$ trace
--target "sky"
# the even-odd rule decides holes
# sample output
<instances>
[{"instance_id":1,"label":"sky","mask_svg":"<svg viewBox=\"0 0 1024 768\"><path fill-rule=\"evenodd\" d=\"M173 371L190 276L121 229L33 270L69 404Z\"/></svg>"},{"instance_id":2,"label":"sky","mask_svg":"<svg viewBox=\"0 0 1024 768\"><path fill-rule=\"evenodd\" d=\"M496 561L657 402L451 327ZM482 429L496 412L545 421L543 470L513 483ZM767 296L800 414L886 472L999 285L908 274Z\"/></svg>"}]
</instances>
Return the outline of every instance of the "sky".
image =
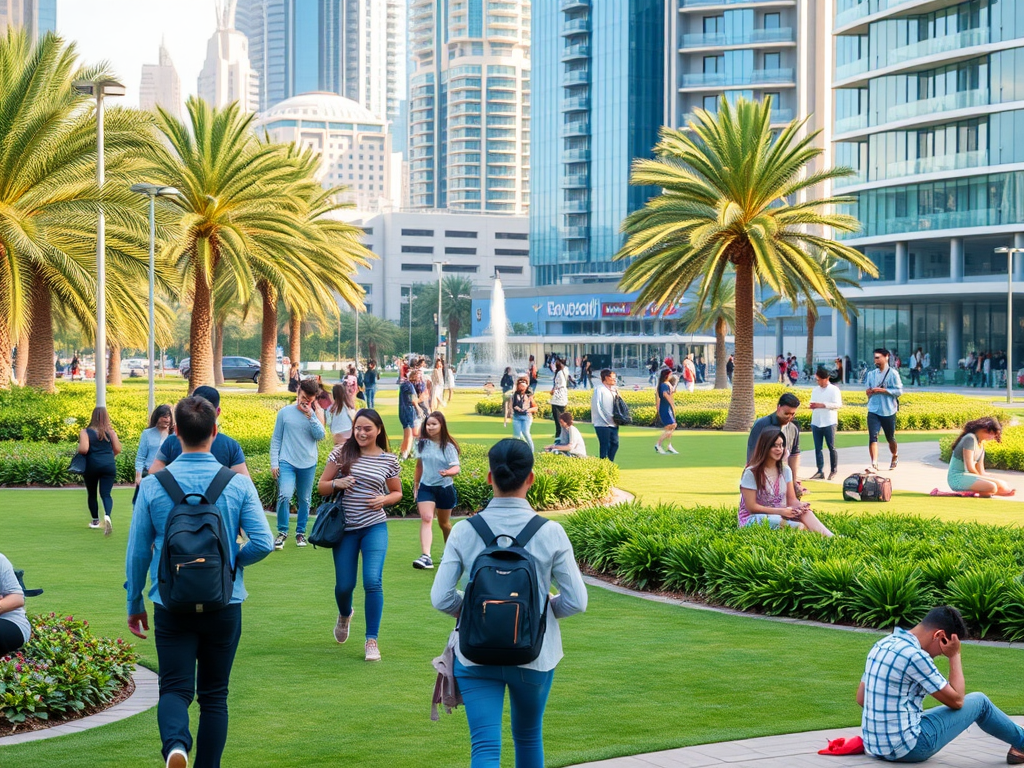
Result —
<instances>
[{"instance_id":1,"label":"sky","mask_svg":"<svg viewBox=\"0 0 1024 768\"><path fill-rule=\"evenodd\" d=\"M197 91L197 79L205 60L207 43L216 29L215 0L57 0L57 29L65 39L76 42L82 62L93 64L107 61L127 88L127 95L121 102L126 106L137 106L142 66L157 63L160 43L163 38L180 77L183 99Z\"/></svg>"}]
</instances>

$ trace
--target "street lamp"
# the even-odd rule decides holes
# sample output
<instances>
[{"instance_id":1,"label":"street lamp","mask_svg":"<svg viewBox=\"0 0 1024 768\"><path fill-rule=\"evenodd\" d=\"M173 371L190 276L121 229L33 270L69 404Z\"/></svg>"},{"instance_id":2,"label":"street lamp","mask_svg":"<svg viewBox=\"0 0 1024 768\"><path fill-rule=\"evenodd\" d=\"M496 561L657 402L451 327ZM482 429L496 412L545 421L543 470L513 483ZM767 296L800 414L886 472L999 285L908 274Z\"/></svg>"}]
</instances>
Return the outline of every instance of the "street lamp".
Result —
<instances>
[{"instance_id":1,"label":"street lamp","mask_svg":"<svg viewBox=\"0 0 1024 768\"><path fill-rule=\"evenodd\" d=\"M1014 376L1012 360L1013 310L1013 261L1014 254L1024 253L1024 248L1012 247L1002 247L994 249L996 253L1006 253L1008 265L1007 270L1008 277L1007 290L1007 380L1007 403L1013 403L1013 380Z\"/></svg>"},{"instance_id":2,"label":"street lamp","mask_svg":"<svg viewBox=\"0 0 1024 768\"><path fill-rule=\"evenodd\" d=\"M149 315L148 340L148 412L151 414L155 408L154 377L155 373L155 305L154 294L155 272L155 198L160 197L177 196L181 194L176 188L147 183L139 183L131 186L130 191L149 197L149 224L150 228L148 281L149 295L148 311Z\"/></svg>"},{"instance_id":3,"label":"street lamp","mask_svg":"<svg viewBox=\"0 0 1024 768\"><path fill-rule=\"evenodd\" d=\"M96 407L106 407L106 359L105 256L105 216L101 203L98 213L97 238L97 325L95 337L96 357ZM93 81L76 81L72 84L76 91L82 94L96 97L97 134L97 184L101 193L104 181L104 96L124 96L126 91L124 85L112 79L102 79Z\"/></svg>"},{"instance_id":4,"label":"street lamp","mask_svg":"<svg viewBox=\"0 0 1024 768\"><path fill-rule=\"evenodd\" d=\"M438 301L437 324L437 342L435 356L440 353L442 338L441 330L442 326L442 285L443 267L450 263L447 261L434 261L433 264L438 268Z\"/></svg>"}]
</instances>

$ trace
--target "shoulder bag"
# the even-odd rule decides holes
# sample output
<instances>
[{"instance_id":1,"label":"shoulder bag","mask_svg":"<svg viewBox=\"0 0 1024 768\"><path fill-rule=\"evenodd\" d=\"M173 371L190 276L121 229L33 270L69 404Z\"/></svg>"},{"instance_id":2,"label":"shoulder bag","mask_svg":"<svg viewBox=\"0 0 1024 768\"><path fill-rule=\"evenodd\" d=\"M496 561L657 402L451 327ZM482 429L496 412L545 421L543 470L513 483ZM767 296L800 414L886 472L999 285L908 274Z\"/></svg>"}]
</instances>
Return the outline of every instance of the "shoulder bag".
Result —
<instances>
[{"instance_id":1,"label":"shoulder bag","mask_svg":"<svg viewBox=\"0 0 1024 768\"><path fill-rule=\"evenodd\" d=\"M308 538L309 543L316 547L333 549L340 545L345 532L346 516L342 504L343 492L338 491L327 500L320 504L316 511L316 519Z\"/></svg>"}]
</instances>

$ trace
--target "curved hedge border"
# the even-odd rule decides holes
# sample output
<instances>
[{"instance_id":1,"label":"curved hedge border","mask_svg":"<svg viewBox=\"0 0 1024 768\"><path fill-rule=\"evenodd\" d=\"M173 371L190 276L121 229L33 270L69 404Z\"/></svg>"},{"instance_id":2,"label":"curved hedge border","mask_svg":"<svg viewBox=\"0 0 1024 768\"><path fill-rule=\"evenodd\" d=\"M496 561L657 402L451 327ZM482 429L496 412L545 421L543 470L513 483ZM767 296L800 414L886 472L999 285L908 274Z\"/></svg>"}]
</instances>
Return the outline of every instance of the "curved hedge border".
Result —
<instances>
[{"instance_id":1,"label":"curved hedge border","mask_svg":"<svg viewBox=\"0 0 1024 768\"><path fill-rule=\"evenodd\" d=\"M970 420L993 414L993 409L986 403L960 395L937 393L908 393L901 398L901 408L897 415L897 428L903 430L944 430L957 429ZM677 426L687 429L723 429L728 413L730 390L701 390L694 393L678 392L674 395ZM839 411L839 429L845 431L863 431L867 429L867 397L863 391L843 390L844 408ZM656 416L654 389L621 390L622 397L630 407L634 426L654 426ZM758 417L774 412L779 397L785 392L795 393L805 406L809 401L811 390L807 388L790 388L779 385L757 385L755 389L755 410ZM570 390L568 410L577 421L590 421L590 390ZM491 395L477 402L476 411L479 415L502 416L502 401L500 393ZM540 418L551 419L550 393L541 391L536 396ZM797 420L803 430L810 430L811 411L805 407L797 413ZM1001 410L995 414L1004 423L1010 416Z\"/></svg>"},{"instance_id":2,"label":"curved hedge border","mask_svg":"<svg viewBox=\"0 0 1024 768\"><path fill-rule=\"evenodd\" d=\"M1024 426L1004 427L1001 443L997 443L990 441L985 444L985 462L986 468L1016 471L1024 471ZM945 462L949 462L956 436L947 436L939 439L941 459Z\"/></svg>"},{"instance_id":3,"label":"curved hedge border","mask_svg":"<svg viewBox=\"0 0 1024 768\"><path fill-rule=\"evenodd\" d=\"M889 513L849 516L821 515L839 537L830 539L790 530L773 531L761 525L737 529L735 509L665 505L653 507L633 503L579 510L562 521L581 564L640 589L658 589L684 593L706 602L759 613L878 628L913 625L935 604L952 604L962 612L974 636L1015 641L1024 639L1024 528L948 522Z\"/></svg>"}]
</instances>

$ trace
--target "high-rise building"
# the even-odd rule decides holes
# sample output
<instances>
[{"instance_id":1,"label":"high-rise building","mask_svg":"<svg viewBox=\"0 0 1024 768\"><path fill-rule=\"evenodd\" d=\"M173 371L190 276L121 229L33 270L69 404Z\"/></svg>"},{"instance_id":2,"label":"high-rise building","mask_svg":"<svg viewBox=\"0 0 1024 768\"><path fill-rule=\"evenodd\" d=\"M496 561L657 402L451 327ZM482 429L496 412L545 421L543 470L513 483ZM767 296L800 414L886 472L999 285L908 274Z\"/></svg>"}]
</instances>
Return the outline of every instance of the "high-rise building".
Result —
<instances>
[{"instance_id":1,"label":"high-rise building","mask_svg":"<svg viewBox=\"0 0 1024 768\"><path fill-rule=\"evenodd\" d=\"M142 68L139 102L142 110L154 110L159 106L175 117L180 118L182 99L180 79L164 43L162 42L159 51L159 61L157 65L145 64Z\"/></svg>"},{"instance_id":2,"label":"high-rise building","mask_svg":"<svg viewBox=\"0 0 1024 768\"><path fill-rule=\"evenodd\" d=\"M998 247L1024 247L1024 107L1024 0L980 0L919 3L837 0L834 19L835 161L854 168L856 175L836 185L836 191L857 200L850 211L861 220L862 230L844 241L868 254L880 270L878 279L862 279L863 289L849 296L860 312L840 341L846 355L870 365L872 349L882 347L897 351L903 359L920 346L929 354L932 367L958 372L958 362L970 353L993 353L997 380L1000 354L1009 349L1007 305L1008 267L1017 297L1011 314L1013 363L1024 361L1024 261L1019 254L1012 266Z\"/></svg>"},{"instance_id":3,"label":"high-rise building","mask_svg":"<svg viewBox=\"0 0 1024 768\"><path fill-rule=\"evenodd\" d=\"M667 15L677 14L676 4L655 0L552 0L535 6L536 20L533 44L533 119L532 126L530 226L531 264L536 285L612 278L622 271L623 264L611 260L623 242L619 230L623 218L648 200L653 190L628 186L632 159L650 155L664 116L665 28Z\"/></svg>"},{"instance_id":4,"label":"high-rise building","mask_svg":"<svg viewBox=\"0 0 1024 768\"><path fill-rule=\"evenodd\" d=\"M412 72L410 77L409 144L411 203L414 208L445 208L521 215L527 211L530 170L530 53L531 3L527 0L488 3L483 0L411 0L408 17Z\"/></svg>"},{"instance_id":5,"label":"high-rise building","mask_svg":"<svg viewBox=\"0 0 1024 768\"><path fill-rule=\"evenodd\" d=\"M235 28L235 12L237 0L227 0L217 4L217 30L209 41L206 61L198 79L198 95L214 107L223 107L237 101L245 111L257 111L259 95L259 78L250 63L246 36Z\"/></svg>"},{"instance_id":6,"label":"high-rise building","mask_svg":"<svg viewBox=\"0 0 1024 768\"><path fill-rule=\"evenodd\" d=\"M0 30L11 25L25 27L33 38L39 37L47 33L56 31L57 0L0 0Z\"/></svg>"}]
</instances>

